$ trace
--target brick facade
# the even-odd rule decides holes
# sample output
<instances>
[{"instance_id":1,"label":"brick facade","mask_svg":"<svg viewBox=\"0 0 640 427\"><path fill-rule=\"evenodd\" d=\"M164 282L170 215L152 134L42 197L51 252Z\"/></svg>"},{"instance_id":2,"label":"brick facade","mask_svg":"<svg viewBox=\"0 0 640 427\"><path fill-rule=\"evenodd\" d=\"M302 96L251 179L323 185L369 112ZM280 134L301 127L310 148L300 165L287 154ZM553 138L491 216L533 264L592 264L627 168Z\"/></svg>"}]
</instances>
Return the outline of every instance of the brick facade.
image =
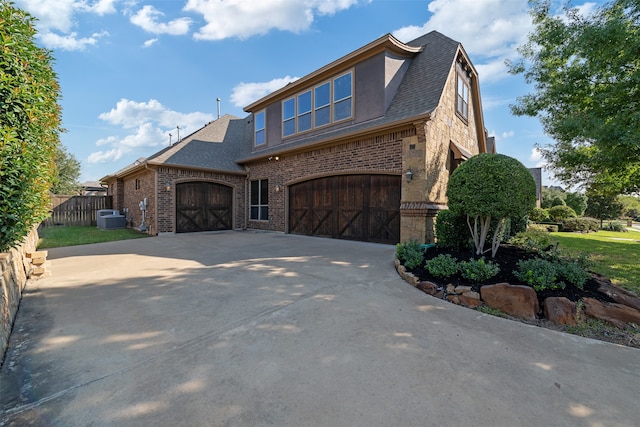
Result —
<instances>
[{"instance_id":1,"label":"brick facade","mask_svg":"<svg viewBox=\"0 0 640 427\"><path fill-rule=\"evenodd\" d=\"M244 218L246 210L245 198L245 177L241 175L235 175L180 168L162 167L157 168L158 186L157 196L158 204L158 208L161 213L158 217L157 224L157 231L160 233L171 232L176 232L176 220L175 215L176 211L175 198L176 184L187 182L212 182L226 185L233 188L233 196L234 200L233 209L233 229L237 229L244 228Z\"/></svg>"},{"instance_id":2,"label":"brick facade","mask_svg":"<svg viewBox=\"0 0 640 427\"><path fill-rule=\"evenodd\" d=\"M402 174L402 139L415 133L415 129L409 128L398 131L364 138L293 154L287 154L247 164L249 172L248 180L269 179L269 221L248 221L248 228L279 231L287 231L287 189L290 185L311 179L334 175L351 174L381 174L398 175Z\"/></svg>"}]
</instances>

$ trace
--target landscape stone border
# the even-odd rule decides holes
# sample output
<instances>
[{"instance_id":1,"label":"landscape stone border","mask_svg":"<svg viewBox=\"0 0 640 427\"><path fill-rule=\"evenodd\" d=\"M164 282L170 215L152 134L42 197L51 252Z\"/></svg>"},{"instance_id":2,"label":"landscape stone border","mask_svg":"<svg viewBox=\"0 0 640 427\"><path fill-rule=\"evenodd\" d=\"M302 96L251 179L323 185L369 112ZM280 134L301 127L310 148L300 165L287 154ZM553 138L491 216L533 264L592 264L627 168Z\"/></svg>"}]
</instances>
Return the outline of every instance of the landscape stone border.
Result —
<instances>
[{"instance_id":1,"label":"landscape stone border","mask_svg":"<svg viewBox=\"0 0 640 427\"><path fill-rule=\"evenodd\" d=\"M481 286L480 293L472 291L470 286L439 285L428 281L422 281L416 276L407 270L396 256L393 262L398 273L406 282L428 294L437 298L447 300L455 304L474 309L483 305L499 310L513 317L528 320L535 320L540 312L539 302L535 290L529 286L513 285L506 283L500 283ZM622 329L628 324L640 325L640 298L631 292L619 287L603 276L592 272L593 279L599 284L598 291L611 299L616 303L603 302L593 298L586 298L582 300L585 315L608 323ZM544 318L554 323L562 325L577 325L577 304L564 297L549 297L544 300L542 310Z\"/></svg>"}]
</instances>

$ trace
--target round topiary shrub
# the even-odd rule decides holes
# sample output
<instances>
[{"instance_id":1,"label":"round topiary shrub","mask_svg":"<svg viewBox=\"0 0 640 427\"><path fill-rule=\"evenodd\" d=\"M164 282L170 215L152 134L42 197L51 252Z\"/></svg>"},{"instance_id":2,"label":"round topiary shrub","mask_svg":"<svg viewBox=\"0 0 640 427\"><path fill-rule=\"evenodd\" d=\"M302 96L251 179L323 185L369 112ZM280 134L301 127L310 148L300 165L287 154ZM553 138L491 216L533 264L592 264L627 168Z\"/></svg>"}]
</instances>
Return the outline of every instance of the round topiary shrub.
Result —
<instances>
[{"instance_id":1,"label":"round topiary shrub","mask_svg":"<svg viewBox=\"0 0 640 427\"><path fill-rule=\"evenodd\" d=\"M473 157L462 163L452 174L448 184L447 193L449 209L456 214L466 216L468 224L476 250L476 254L480 255L484 252L484 248L488 235L492 219L497 220L497 225L490 238L492 257L496 253L504 233L505 220L512 217L519 218L526 216L535 205L536 193L536 187L535 182L529 170L516 159L505 155L484 153Z\"/></svg>"},{"instance_id":2,"label":"round topiary shrub","mask_svg":"<svg viewBox=\"0 0 640 427\"><path fill-rule=\"evenodd\" d=\"M549 217L548 210L546 209L535 207L529 214L529 219L534 222L543 222L549 220Z\"/></svg>"}]
</instances>

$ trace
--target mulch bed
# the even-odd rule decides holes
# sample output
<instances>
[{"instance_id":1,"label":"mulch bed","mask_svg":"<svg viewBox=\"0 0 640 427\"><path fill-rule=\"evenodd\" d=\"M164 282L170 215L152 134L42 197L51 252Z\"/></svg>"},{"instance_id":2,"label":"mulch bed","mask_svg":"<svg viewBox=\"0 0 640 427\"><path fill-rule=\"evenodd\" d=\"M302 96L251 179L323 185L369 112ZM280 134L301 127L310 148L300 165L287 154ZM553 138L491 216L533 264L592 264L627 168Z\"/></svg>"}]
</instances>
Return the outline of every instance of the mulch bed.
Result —
<instances>
[{"instance_id":1,"label":"mulch bed","mask_svg":"<svg viewBox=\"0 0 640 427\"><path fill-rule=\"evenodd\" d=\"M518 267L517 263L521 260L534 258L538 255L526 251L520 247L504 244L498 250L495 258L491 259L490 252L486 254L485 259L499 265L500 272L486 283L482 284L471 283L467 282L458 275L448 278L444 284L442 279L430 275L423 265L410 271L422 281L429 281L441 285L453 284L455 286L461 285L472 286L473 290L479 292L480 286L499 283L508 283L512 285L527 285L519 280L513 273ZM584 284L584 289L580 289L572 285L568 285L563 289L538 291L537 293L540 304L548 297L565 297L574 302L586 297L594 298L604 302L615 302L607 296L597 291L599 285L592 277ZM436 246L428 249L425 254L425 261L441 254L449 254L460 261L468 260L474 256L470 250L464 251L458 251Z\"/></svg>"}]
</instances>

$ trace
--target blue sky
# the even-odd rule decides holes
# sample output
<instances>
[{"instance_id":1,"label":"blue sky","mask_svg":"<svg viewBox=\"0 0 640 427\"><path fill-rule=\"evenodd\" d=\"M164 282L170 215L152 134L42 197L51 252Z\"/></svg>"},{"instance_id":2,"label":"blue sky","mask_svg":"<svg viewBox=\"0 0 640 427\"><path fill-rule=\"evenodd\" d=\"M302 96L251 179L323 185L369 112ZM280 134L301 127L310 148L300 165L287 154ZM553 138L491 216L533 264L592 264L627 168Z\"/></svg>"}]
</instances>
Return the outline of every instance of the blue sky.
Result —
<instances>
[{"instance_id":1,"label":"blue sky","mask_svg":"<svg viewBox=\"0 0 640 427\"><path fill-rule=\"evenodd\" d=\"M551 144L536 118L513 117L508 105L530 90L520 76L509 76L503 61L517 59L516 47L523 42L532 28L526 0L159 0L150 1L117 0L18 0L14 3L38 18L38 43L52 50L62 91L63 125L67 132L61 135L62 142L82 164L81 181L95 181L155 152L180 137L184 137L217 117L217 98L221 98L221 113L245 117L242 107L389 32L405 42L431 30L437 30L462 43L478 70L486 128L497 140L498 152L514 157L529 167L542 166L533 144ZM587 12L603 2L575 1L571 3ZM555 183L548 173L544 173L544 185Z\"/></svg>"}]
</instances>

